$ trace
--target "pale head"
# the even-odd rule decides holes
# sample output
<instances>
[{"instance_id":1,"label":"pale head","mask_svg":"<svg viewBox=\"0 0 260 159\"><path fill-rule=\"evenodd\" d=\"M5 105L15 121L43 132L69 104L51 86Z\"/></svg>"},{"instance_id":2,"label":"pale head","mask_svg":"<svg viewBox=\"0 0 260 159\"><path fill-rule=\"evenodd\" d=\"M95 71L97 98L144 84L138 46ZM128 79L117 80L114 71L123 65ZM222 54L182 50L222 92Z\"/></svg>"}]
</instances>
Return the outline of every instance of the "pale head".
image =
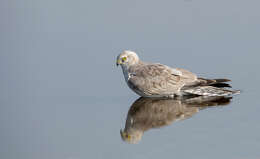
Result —
<instances>
[{"instance_id":1,"label":"pale head","mask_svg":"<svg viewBox=\"0 0 260 159\"><path fill-rule=\"evenodd\" d=\"M120 54L117 56L117 60L116 62L117 66L119 65L124 66L128 66L126 67L137 64L139 62L139 58L137 54L135 52L127 50L124 51Z\"/></svg>"}]
</instances>

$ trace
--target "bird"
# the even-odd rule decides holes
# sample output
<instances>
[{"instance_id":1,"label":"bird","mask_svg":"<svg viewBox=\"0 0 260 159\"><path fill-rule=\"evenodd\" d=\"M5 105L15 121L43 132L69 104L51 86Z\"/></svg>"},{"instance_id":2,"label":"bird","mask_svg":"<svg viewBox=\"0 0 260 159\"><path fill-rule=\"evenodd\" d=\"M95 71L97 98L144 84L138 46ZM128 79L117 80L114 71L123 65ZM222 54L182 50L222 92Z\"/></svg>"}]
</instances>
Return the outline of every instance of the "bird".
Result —
<instances>
[{"instance_id":1,"label":"bird","mask_svg":"<svg viewBox=\"0 0 260 159\"><path fill-rule=\"evenodd\" d=\"M131 144L135 144L139 143L142 138L145 132L151 129L157 128L161 128L165 126L169 126L175 122L183 120L190 118L195 114L202 110L212 107L223 106L228 105L231 101L232 97L223 97L219 96L215 97L211 96L210 97L206 96L199 96L195 97L176 99L169 99L151 98L147 98L141 97L134 102L129 109L127 115L125 124L125 128L120 130L120 134L123 141Z\"/></svg>"},{"instance_id":2,"label":"bird","mask_svg":"<svg viewBox=\"0 0 260 159\"><path fill-rule=\"evenodd\" d=\"M135 51L125 50L117 56L116 63L117 66L121 66L124 77L127 84L131 90L142 97L150 97L157 98L155 97L164 98L172 98L186 96L229 96L240 93L240 90L235 90L227 89L232 86L225 82L232 81L224 78L222 79L210 79L197 77L197 75L185 69L179 68L173 68L164 64L156 63L145 62L141 60Z\"/></svg>"}]
</instances>

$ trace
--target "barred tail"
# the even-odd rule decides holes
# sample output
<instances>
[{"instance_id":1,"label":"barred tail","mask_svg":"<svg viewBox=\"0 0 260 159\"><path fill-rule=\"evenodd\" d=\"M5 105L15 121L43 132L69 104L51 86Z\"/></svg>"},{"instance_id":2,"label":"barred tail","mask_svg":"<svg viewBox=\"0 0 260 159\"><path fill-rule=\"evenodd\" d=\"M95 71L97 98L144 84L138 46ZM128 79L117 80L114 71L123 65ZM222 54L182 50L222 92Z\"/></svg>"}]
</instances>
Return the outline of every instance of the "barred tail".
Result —
<instances>
[{"instance_id":1,"label":"barred tail","mask_svg":"<svg viewBox=\"0 0 260 159\"><path fill-rule=\"evenodd\" d=\"M220 88L212 86L197 86L199 87L195 87L184 90L185 93L194 94L194 95L211 96L230 96L235 94L239 94L241 92L238 90L230 90L222 88Z\"/></svg>"}]
</instances>

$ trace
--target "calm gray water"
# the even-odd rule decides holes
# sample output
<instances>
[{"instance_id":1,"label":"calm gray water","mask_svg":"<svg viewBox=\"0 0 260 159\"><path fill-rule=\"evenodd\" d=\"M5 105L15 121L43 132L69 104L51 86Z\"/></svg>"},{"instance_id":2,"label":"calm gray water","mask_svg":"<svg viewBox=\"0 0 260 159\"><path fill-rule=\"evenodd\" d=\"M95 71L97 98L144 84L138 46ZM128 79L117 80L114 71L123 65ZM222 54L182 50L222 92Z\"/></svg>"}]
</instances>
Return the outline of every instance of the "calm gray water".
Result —
<instances>
[{"instance_id":1,"label":"calm gray water","mask_svg":"<svg viewBox=\"0 0 260 159\"><path fill-rule=\"evenodd\" d=\"M118 0L102 1L78 0L74 1L50 0L0 0L0 112L0 159L74 159L109 158L113 159L126 158L173 158L186 159L190 158L201 159L260 159L260 123L259 91L260 25L260 1L254 0L220 0L216 1L196 0L158 1L124 1ZM211 78L231 78L234 89L242 89L242 94L234 97L229 105L204 109L195 114L191 118L173 123L158 129L152 129L145 131L141 141L137 144L129 144L121 140L120 129L124 129L128 111L130 107L139 97L130 90L125 83L121 69L115 65L116 56L124 49L130 49L137 52L142 60L154 62L158 62L175 67L186 68L204 77Z\"/></svg>"}]
</instances>

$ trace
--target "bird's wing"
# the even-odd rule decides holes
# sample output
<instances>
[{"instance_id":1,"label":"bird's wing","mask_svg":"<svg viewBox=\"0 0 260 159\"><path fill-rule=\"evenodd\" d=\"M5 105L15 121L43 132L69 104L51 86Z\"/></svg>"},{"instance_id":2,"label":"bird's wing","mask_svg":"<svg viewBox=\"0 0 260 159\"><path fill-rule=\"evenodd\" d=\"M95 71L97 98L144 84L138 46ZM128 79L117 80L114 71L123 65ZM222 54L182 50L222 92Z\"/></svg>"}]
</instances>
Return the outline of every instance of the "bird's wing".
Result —
<instances>
[{"instance_id":1,"label":"bird's wing","mask_svg":"<svg viewBox=\"0 0 260 159\"><path fill-rule=\"evenodd\" d=\"M192 82L197 79L196 75L195 75L188 71L183 69L177 69L171 68L165 65L159 64L142 64L144 65L135 66L134 68L130 68L130 72L133 72L133 76L128 81L130 85L136 89L148 95L165 95L174 94L178 93L178 92L182 86L189 82Z\"/></svg>"}]
</instances>

